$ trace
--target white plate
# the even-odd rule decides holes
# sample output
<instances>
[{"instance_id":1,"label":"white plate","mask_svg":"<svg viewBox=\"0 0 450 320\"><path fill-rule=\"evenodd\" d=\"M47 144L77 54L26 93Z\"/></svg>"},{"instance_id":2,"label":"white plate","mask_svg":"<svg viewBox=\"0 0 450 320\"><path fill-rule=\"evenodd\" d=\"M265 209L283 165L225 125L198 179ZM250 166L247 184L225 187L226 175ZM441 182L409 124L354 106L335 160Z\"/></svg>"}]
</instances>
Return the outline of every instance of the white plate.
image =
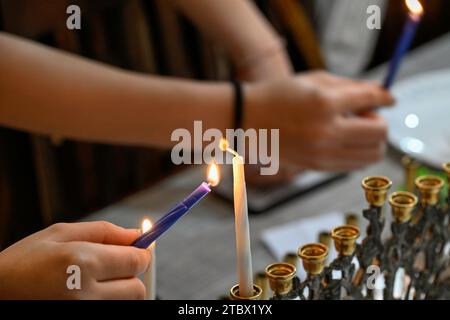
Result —
<instances>
[{"instance_id":1,"label":"white plate","mask_svg":"<svg viewBox=\"0 0 450 320\"><path fill-rule=\"evenodd\" d=\"M389 141L394 147L420 161L436 168L440 168L444 162L450 161L450 69L445 69L437 72L427 73L399 82L393 89L393 94L397 100L397 105L392 109L384 109L380 112L387 120L389 124Z\"/></svg>"}]
</instances>

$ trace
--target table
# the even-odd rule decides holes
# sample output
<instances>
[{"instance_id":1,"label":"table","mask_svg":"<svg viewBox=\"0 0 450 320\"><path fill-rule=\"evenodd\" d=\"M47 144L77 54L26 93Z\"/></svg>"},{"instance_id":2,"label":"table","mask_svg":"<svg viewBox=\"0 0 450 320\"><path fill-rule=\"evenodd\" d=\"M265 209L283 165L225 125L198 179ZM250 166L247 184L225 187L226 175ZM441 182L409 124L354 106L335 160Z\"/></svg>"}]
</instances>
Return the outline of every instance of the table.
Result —
<instances>
[{"instance_id":1,"label":"table","mask_svg":"<svg viewBox=\"0 0 450 320\"><path fill-rule=\"evenodd\" d=\"M230 287L237 282L236 273L234 217L232 204L210 195L176 225L159 239L157 247L157 294L164 299L217 299L220 295L228 294ZM295 221L300 218L316 215L335 210L360 212L366 205L360 183L363 178L369 175L385 175L391 178L395 186L403 182L403 173L398 154L390 150L385 160L367 169L350 174L347 178L323 187L318 190L286 203L260 216L252 216L250 220L253 262L254 271L264 270L265 266L275 261L260 240L261 232L270 227ZM158 220L170 207L189 193L201 182L205 175L206 166L196 166L169 178L154 186L86 217L82 221L106 220L125 227L134 228L139 227L143 216L149 216ZM399 78L405 78L421 72L441 69L450 66L450 60L445 58L450 56L450 33L416 50L407 57ZM371 79L381 79L387 66L382 66L366 75Z\"/></svg>"}]
</instances>

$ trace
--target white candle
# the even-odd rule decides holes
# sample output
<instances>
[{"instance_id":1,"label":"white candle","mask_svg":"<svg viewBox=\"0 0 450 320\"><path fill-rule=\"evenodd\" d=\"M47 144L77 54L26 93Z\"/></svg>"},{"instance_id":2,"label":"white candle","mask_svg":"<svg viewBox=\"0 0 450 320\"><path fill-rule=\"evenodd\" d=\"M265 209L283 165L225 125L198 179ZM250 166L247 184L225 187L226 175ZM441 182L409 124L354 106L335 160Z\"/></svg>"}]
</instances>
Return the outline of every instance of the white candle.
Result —
<instances>
[{"instance_id":1,"label":"white candle","mask_svg":"<svg viewBox=\"0 0 450 320\"><path fill-rule=\"evenodd\" d=\"M247 203L247 199L245 179L244 162L243 158L236 154L233 159L233 183L234 197L235 219L236 242L238 275L239 281L239 295L242 297L248 297L253 296L253 278L250 241L249 225Z\"/></svg>"},{"instance_id":2,"label":"white candle","mask_svg":"<svg viewBox=\"0 0 450 320\"><path fill-rule=\"evenodd\" d=\"M151 258L149 264L148 268L144 274L144 284L146 288L146 300L155 300L156 296L156 257L155 253L156 247L156 242L153 242L147 249L150 253ZM142 224L142 232L144 233L152 228L152 224L149 219L145 219Z\"/></svg>"}]
</instances>

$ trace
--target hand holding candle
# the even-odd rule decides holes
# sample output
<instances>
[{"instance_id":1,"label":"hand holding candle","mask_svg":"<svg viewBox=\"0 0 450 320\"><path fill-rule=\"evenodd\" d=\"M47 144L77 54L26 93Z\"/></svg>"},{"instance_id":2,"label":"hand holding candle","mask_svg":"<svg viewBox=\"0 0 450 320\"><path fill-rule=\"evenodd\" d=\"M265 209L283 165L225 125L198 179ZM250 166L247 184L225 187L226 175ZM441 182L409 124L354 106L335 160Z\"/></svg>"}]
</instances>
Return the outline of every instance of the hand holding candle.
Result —
<instances>
[{"instance_id":1,"label":"hand holding candle","mask_svg":"<svg viewBox=\"0 0 450 320\"><path fill-rule=\"evenodd\" d=\"M408 17L407 21L404 28L403 33L399 41L395 52L390 64L388 73L384 83L384 88L388 89L391 87L396 76L404 56L407 52L411 45L413 40L416 33L417 28L420 23L424 11L422 6L418 0L406 0L406 4L409 10Z\"/></svg>"}]
</instances>

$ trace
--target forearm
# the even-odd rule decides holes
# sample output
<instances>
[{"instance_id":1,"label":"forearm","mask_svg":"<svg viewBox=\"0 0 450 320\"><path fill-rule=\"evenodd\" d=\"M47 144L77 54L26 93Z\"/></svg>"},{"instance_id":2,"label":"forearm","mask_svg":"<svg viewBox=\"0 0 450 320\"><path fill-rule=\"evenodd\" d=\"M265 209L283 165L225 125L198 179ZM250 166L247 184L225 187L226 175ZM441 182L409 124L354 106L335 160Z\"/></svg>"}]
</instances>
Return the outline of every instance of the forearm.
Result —
<instances>
[{"instance_id":1,"label":"forearm","mask_svg":"<svg viewBox=\"0 0 450 320\"><path fill-rule=\"evenodd\" d=\"M214 127L222 130L232 125L232 89L226 84L212 84L141 75L87 60L7 35L0 33L0 46L2 54L0 61L0 125L45 134L52 134L69 138L109 143L148 145L167 147L171 145L170 136L173 130L179 128L192 128L193 120L202 120L204 128Z\"/></svg>"},{"instance_id":2,"label":"forearm","mask_svg":"<svg viewBox=\"0 0 450 320\"><path fill-rule=\"evenodd\" d=\"M251 1L245 0L172 0L181 10L184 14L190 18L202 32L206 34L212 39L224 46L236 66L241 69L240 71L252 73L249 80L258 80L260 76L265 77L267 72L275 76L291 74L292 68L282 41L273 28ZM265 70L250 70L254 68Z\"/></svg>"}]
</instances>

